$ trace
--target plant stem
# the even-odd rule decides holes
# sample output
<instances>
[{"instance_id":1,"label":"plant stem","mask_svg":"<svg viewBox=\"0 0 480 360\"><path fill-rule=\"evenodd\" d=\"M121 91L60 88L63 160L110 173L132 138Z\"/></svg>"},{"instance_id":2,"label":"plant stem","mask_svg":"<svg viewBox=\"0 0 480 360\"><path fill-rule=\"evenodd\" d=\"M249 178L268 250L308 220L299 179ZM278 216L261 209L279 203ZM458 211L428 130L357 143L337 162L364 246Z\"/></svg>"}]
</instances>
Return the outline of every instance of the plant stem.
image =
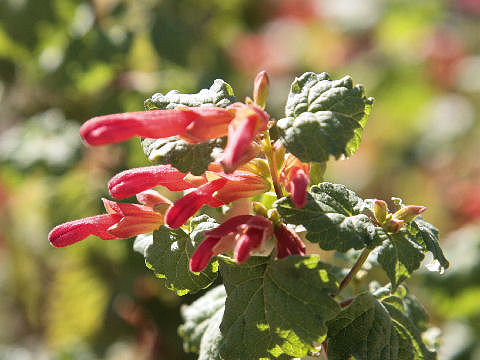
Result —
<instances>
[{"instance_id":1,"label":"plant stem","mask_svg":"<svg viewBox=\"0 0 480 360\"><path fill-rule=\"evenodd\" d=\"M346 276L342 281L337 291L332 297L336 297L349 283L360 269L367 259L371 251L371 249L365 248L360 255L355 263Z\"/></svg>"},{"instance_id":2,"label":"plant stem","mask_svg":"<svg viewBox=\"0 0 480 360\"><path fill-rule=\"evenodd\" d=\"M281 186L279 182L278 173L274 155L274 151L269 134L268 129L264 133L265 138L264 139L263 149L266 156L274 189L277 197L279 199L283 197L283 192Z\"/></svg>"}]
</instances>

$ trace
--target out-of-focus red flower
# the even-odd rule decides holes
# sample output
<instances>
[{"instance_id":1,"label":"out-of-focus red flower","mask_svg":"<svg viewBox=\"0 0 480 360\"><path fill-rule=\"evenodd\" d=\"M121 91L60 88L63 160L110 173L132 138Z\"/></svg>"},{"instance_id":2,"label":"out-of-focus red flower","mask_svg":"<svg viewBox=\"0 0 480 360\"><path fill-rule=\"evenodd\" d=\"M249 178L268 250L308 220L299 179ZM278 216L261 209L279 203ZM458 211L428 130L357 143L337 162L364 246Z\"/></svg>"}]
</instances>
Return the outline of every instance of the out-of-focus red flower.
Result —
<instances>
[{"instance_id":1,"label":"out-of-focus red flower","mask_svg":"<svg viewBox=\"0 0 480 360\"><path fill-rule=\"evenodd\" d=\"M451 87L455 80L459 63L465 55L465 50L460 40L453 35L453 34L443 30L434 33L427 41L425 48L427 64L428 65L426 69L430 74L432 80L442 86L447 88Z\"/></svg>"},{"instance_id":2,"label":"out-of-focus red flower","mask_svg":"<svg viewBox=\"0 0 480 360\"><path fill-rule=\"evenodd\" d=\"M280 180L285 186L287 191L291 193L291 200L297 208L301 208L306 204L307 194L307 190L310 180L310 164L303 163L293 155L289 154L282 169L280 176Z\"/></svg>"},{"instance_id":3,"label":"out-of-focus red flower","mask_svg":"<svg viewBox=\"0 0 480 360\"><path fill-rule=\"evenodd\" d=\"M99 237L104 240L127 238L141 234L152 232L165 222L163 214L152 210L152 208L144 205L124 203L119 203L102 198L107 214L99 215L69 222L59 225L50 232L48 237L51 244L56 247L61 247L73 244L84 239L90 235L94 235ZM155 205L161 204L157 202Z\"/></svg>"},{"instance_id":4,"label":"out-of-focus red flower","mask_svg":"<svg viewBox=\"0 0 480 360\"><path fill-rule=\"evenodd\" d=\"M261 250L266 241L272 236L273 232L272 222L264 217L257 215L241 215L229 219L213 230L205 231L205 238L195 251L190 261L190 270L193 272L200 272L205 268L212 257L216 255L234 249L234 257L238 263L242 263L249 259L251 251Z\"/></svg>"},{"instance_id":5,"label":"out-of-focus red flower","mask_svg":"<svg viewBox=\"0 0 480 360\"><path fill-rule=\"evenodd\" d=\"M258 106L254 105L234 104L230 108L235 109L235 116L228 126L228 141L220 161L226 173L230 173L243 164L249 161L256 154L252 152L251 144L258 133L267 129L269 117L267 113Z\"/></svg>"},{"instance_id":6,"label":"out-of-focus red flower","mask_svg":"<svg viewBox=\"0 0 480 360\"><path fill-rule=\"evenodd\" d=\"M221 137L227 134L228 125L235 115L227 109L216 107L193 107L191 108L180 108L172 110L156 110L105 115L92 118L82 125L80 133L85 142L90 145L102 145L124 141L136 136L154 138L165 138L177 135L190 142L202 142L214 138Z\"/></svg>"}]
</instances>

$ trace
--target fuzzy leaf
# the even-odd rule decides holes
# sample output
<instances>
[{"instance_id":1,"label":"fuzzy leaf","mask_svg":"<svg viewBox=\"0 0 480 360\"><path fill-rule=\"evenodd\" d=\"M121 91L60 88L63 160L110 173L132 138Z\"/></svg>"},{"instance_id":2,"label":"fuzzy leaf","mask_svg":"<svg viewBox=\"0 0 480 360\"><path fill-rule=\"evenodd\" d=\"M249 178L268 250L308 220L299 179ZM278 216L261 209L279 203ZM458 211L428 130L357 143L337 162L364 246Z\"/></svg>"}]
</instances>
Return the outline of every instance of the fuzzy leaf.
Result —
<instances>
[{"instance_id":1,"label":"fuzzy leaf","mask_svg":"<svg viewBox=\"0 0 480 360\"><path fill-rule=\"evenodd\" d=\"M309 71L298 78L292 83L286 106L286 117L277 122L277 126L280 132L281 139L288 151L304 162L326 162L331 154L336 158L344 155L348 157L354 153L359 146L364 128L374 99L365 97L363 86L359 85L354 86L350 75L338 80L331 80L327 73L316 74Z\"/></svg>"},{"instance_id":2,"label":"fuzzy leaf","mask_svg":"<svg viewBox=\"0 0 480 360\"><path fill-rule=\"evenodd\" d=\"M142 139L142 144L143 150L150 161L159 164L170 164L182 172L186 173L190 172L195 175L202 175L207 169L209 164L214 160L216 155L222 151L226 144L226 138L214 139L200 143L189 143L175 137L161 139L152 139L148 138Z\"/></svg>"},{"instance_id":3,"label":"fuzzy leaf","mask_svg":"<svg viewBox=\"0 0 480 360\"><path fill-rule=\"evenodd\" d=\"M216 351L217 355L222 339L219 327L223 316L226 294L224 286L219 286L210 290L204 295L188 306L181 308L181 314L185 322L179 328L179 333L184 341L184 348L185 352L191 352L200 353L200 358L209 359L221 358L213 356Z\"/></svg>"},{"instance_id":4,"label":"fuzzy leaf","mask_svg":"<svg viewBox=\"0 0 480 360\"><path fill-rule=\"evenodd\" d=\"M289 359L293 357L302 357L313 350L313 342L322 342L325 338L327 329L324 323L333 318L340 310L339 305L329 296L337 290L337 282L329 271L329 265L320 262L318 256L313 255L309 257L291 256L275 261L269 258L255 257L241 265L221 263L221 271L227 294L224 318L220 328L225 339L221 349L222 357L229 360L242 359Z\"/></svg>"},{"instance_id":5,"label":"fuzzy leaf","mask_svg":"<svg viewBox=\"0 0 480 360\"><path fill-rule=\"evenodd\" d=\"M232 104L236 101L232 87L227 83L220 79L216 79L209 89L203 89L199 92L195 94L180 94L177 90L173 90L164 95L160 93L155 94L144 102L145 110L155 110L174 109L180 106L194 107L205 106L209 106L226 107Z\"/></svg>"},{"instance_id":6,"label":"fuzzy leaf","mask_svg":"<svg viewBox=\"0 0 480 360\"><path fill-rule=\"evenodd\" d=\"M409 277L413 272L419 268L421 263L424 258L424 251L423 247L416 243L415 238L410 235L407 231L402 230L400 232L388 235L388 240L385 241L378 250L378 255L377 260L382 267L386 272L392 284L393 290L403 281Z\"/></svg>"},{"instance_id":7,"label":"fuzzy leaf","mask_svg":"<svg viewBox=\"0 0 480 360\"><path fill-rule=\"evenodd\" d=\"M378 301L374 295L367 292L361 294L333 320L328 322L328 344L327 351L329 360L346 360L353 356L358 360L432 360L436 358L435 353L427 349L421 338L421 332L409 316L409 305L404 304L407 297L391 296Z\"/></svg>"},{"instance_id":8,"label":"fuzzy leaf","mask_svg":"<svg viewBox=\"0 0 480 360\"><path fill-rule=\"evenodd\" d=\"M189 261L196 247L203 238L203 231L216 227L218 225L212 219L205 215L196 218L192 219L190 227L190 234L188 234L182 229L173 230L163 226L153 233L153 242L145 250L145 260L147 267L153 270L156 276L160 278L165 278L166 285L170 290L174 290L179 295L184 295L188 293L194 293L211 285L217 276L218 262L213 259L205 270L199 273L192 273L189 269Z\"/></svg>"},{"instance_id":9,"label":"fuzzy leaf","mask_svg":"<svg viewBox=\"0 0 480 360\"><path fill-rule=\"evenodd\" d=\"M362 200L353 192L342 185L325 182L311 187L307 197L307 204L301 208L296 208L289 198L283 198L275 202L275 206L285 223L303 225L307 230L307 240L317 243L324 250L335 250L345 252L352 248L358 250L366 247L373 248L382 242L386 237L384 231L373 223L363 212L365 205Z\"/></svg>"}]
</instances>

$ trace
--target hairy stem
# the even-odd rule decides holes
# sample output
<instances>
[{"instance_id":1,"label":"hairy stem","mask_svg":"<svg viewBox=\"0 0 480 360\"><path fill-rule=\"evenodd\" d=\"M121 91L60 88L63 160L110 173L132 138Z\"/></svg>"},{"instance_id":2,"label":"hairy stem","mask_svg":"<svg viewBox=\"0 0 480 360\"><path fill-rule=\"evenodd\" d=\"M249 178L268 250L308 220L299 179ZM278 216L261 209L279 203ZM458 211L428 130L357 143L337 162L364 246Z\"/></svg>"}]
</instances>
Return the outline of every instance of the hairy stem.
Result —
<instances>
[{"instance_id":1,"label":"hairy stem","mask_svg":"<svg viewBox=\"0 0 480 360\"><path fill-rule=\"evenodd\" d=\"M350 282L361 268L367 259L371 251L371 249L365 248L360 255L355 263L346 276L342 281L337 291L333 296L334 297L338 296L339 294Z\"/></svg>"},{"instance_id":2,"label":"hairy stem","mask_svg":"<svg viewBox=\"0 0 480 360\"><path fill-rule=\"evenodd\" d=\"M278 176L278 172L274 155L274 151L268 130L267 129L264 133L265 138L264 139L263 150L266 156L274 189L277 197L279 199L283 197L283 192L279 180Z\"/></svg>"}]
</instances>

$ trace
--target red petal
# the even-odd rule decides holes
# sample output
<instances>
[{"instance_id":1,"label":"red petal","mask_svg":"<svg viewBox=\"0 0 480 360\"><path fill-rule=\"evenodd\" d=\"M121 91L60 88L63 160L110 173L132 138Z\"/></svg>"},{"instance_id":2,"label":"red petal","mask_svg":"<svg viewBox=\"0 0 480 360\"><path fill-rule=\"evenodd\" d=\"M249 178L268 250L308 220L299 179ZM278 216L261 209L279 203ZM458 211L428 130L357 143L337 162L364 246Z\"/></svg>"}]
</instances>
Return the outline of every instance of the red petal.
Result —
<instances>
[{"instance_id":1,"label":"red petal","mask_svg":"<svg viewBox=\"0 0 480 360\"><path fill-rule=\"evenodd\" d=\"M149 189L137 194L136 197L139 203L152 208L156 205L161 204L167 204L169 205L173 203L167 198L162 195L158 192L152 189Z\"/></svg>"},{"instance_id":2,"label":"red petal","mask_svg":"<svg viewBox=\"0 0 480 360\"><path fill-rule=\"evenodd\" d=\"M198 108L194 111L198 114L198 117L188 125L185 132L180 137L187 141L196 143L206 141L215 138L226 136L228 131L228 125L234 116L232 112L223 108L215 107L206 107L204 108Z\"/></svg>"},{"instance_id":3,"label":"red petal","mask_svg":"<svg viewBox=\"0 0 480 360\"><path fill-rule=\"evenodd\" d=\"M278 258L282 258L287 256L296 254L301 255L305 255L306 248L304 244L298 235L292 230L288 228L283 224L276 226L274 230L277 241L278 254Z\"/></svg>"},{"instance_id":4,"label":"red petal","mask_svg":"<svg viewBox=\"0 0 480 360\"><path fill-rule=\"evenodd\" d=\"M56 247L61 247L73 244L84 239L90 235L94 235L99 237L104 240L116 239L119 238L107 232L107 229L113 225L121 219L122 215L116 215L104 214L68 222L60 225L56 227L49 233L48 237L51 244Z\"/></svg>"},{"instance_id":5,"label":"red petal","mask_svg":"<svg viewBox=\"0 0 480 360\"><path fill-rule=\"evenodd\" d=\"M297 208L301 208L306 204L307 196L307 188L309 184L309 178L303 169L295 168L292 172L292 174L290 178L290 182L288 183L287 190L291 192L291 199L294 204Z\"/></svg>"},{"instance_id":6,"label":"red petal","mask_svg":"<svg viewBox=\"0 0 480 360\"><path fill-rule=\"evenodd\" d=\"M212 202L212 194L219 189L224 186L227 180L221 178L207 183L199 187L176 201L167 211L165 217L165 221L168 226L174 229L178 228L181 226L203 206Z\"/></svg>"},{"instance_id":7,"label":"red petal","mask_svg":"<svg viewBox=\"0 0 480 360\"><path fill-rule=\"evenodd\" d=\"M130 169L122 172L116 175L109 181L108 186L111 196L118 199L121 199L135 195L141 192L152 188L159 185L167 187L171 191L180 191L194 187L191 183L184 181L185 174L170 165L160 165L156 166L152 166Z\"/></svg>"},{"instance_id":8,"label":"red petal","mask_svg":"<svg viewBox=\"0 0 480 360\"><path fill-rule=\"evenodd\" d=\"M215 247L220 240L221 239L217 237L207 236L202 242L196 249L192 256L190 260L190 271L195 272L199 272L205 269L209 262L211 258L215 255L212 249Z\"/></svg>"},{"instance_id":9,"label":"red petal","mask_svg":"<svg viewBox=\"0 0 480 360\"><path fill-rule=\"evenodd\" d=\"M95 117L83 124L80 130L80 134L87 144L92 145L101 145L119 142L129 139L136 136L155 138L164 138L183 134L186 128L198 115L196 112L188 109L176 109L174 110L157 110L138 112L121 113Z\"/></svg>"},{"instance_id":10,"label":"red petal","mask_svg":"<svg viewBox=\"0 0 480 360\"><path fill-rule=\"evenodd\" d=\"M220 237L226 236L226 235L237 232L239 226L248 223L246 222L255 216L253 215L240 215L231 218L225 221L216 228L211 230L205 231L205 235L209 236Z\"/></svg>"},{"instance_id":11,"label":"red petal","mask_svg":"<svg viewBox=\"0 0 480 360\"><path fill-rule=\"evenodd\" d=\"M127 238L135 236L141 234L149 233L159 228L164 222L163 215L152 211L136 216L125 216L118 222L109 228L108 227L108 232L113 235L120 238Z\"/></svg>"},{"instance_id":12,"label":"red petal","mask_svg":"<svg viewBox=\"0 0 480 360\"><path fill-rule=\"evenodd\" d=\"M258 132L266 130L268 121L268 115L262 110L256 106L252 105L238 109L235 118L230 124L228 130L228 141L223 154L222 158L220 162L227 173L231 173L238 167L243 164L249 149L252 142Z\"/></svg>"},{"instance_id":13,"label":"red petal","mask_svg":"<svg viewBox=\"0 0 480 360\"><path fill-rule=\"evenodd\" d=\"M248 260L251 251L257 248L261 245L263 237L263 230L256 228L247 228L245 232L238 237L236 246L234 250L234 257L238 263L242 263Z\"/></svg>"}]
</instances>

